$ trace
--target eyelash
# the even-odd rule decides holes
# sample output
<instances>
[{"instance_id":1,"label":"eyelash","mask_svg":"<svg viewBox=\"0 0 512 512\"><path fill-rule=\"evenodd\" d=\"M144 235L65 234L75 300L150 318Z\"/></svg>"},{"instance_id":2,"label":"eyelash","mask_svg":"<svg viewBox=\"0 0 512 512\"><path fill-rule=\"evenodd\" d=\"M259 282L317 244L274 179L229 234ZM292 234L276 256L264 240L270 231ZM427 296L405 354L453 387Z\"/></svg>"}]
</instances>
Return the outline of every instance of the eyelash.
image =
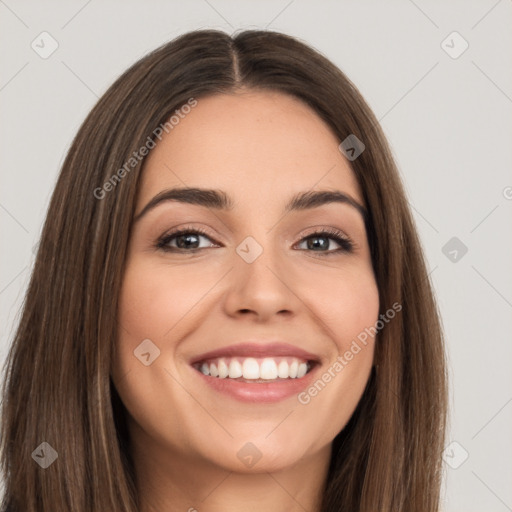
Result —
<instances>
[{"instance_id":1,"label":"eyelash","mask_svg":"<svg viewBox=\"0 0 512 512\"><path fill-rule=\"evenodd\" d=\"M333 240L340 246L340 248L326 251L308 251L308 249L299 249L311 252L318 252L324 255L331 255L339 253L349 253L353 252L354 244L348 236L341 232L335 229L327 228L309 234L300 240L301 243L311 238L324 236ZM165 252L195 253L206 248L198 248L187 250L180 248L168 246L169 242L180 235L187 234L196 234L204 236L212 241L210 235L200 228L192 228L184 227L171 232L164 235L156 241L155 247Z\"/></svg>"}]
</instances>

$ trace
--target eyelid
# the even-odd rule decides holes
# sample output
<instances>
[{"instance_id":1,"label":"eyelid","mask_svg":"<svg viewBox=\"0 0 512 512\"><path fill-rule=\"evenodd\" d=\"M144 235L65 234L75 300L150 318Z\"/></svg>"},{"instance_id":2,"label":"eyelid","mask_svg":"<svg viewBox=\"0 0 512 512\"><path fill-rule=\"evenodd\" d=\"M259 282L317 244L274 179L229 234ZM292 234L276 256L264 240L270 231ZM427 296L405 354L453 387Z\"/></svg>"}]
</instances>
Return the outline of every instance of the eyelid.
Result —
<instances>
[{"instance_id":1,"label":"eyelid","mask_svg":"<svg viewBox=\"0 0 512 512\"><path fill-rule=\"evenodd\" d=\"M298 236L301 240L310 236L317 234L324 233L328 233L342 237L347 240L351 240L349 236L342 230L331 226L318 225L310 227L305 230L301 231Z\"/></svg>"}]
</instances>

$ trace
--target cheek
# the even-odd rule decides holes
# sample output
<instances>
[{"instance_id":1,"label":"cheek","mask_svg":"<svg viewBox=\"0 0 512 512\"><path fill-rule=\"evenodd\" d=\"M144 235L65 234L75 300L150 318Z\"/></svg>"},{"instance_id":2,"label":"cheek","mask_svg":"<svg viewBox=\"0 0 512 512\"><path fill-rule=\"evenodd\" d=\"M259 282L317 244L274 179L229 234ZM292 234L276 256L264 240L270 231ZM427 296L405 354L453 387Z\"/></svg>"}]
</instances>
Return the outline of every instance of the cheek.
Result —
<instances>
[{"instance_id":1,"label":"cheek","mask_svg":"<svg viewBox=\"0 0 512 512\"><path fill-rule=\"evenodd\" d=\"M214 280L203 274L199 281L189 272L165 268L160 265L143 264L136 262L127 265L120 297L119 316L121 327L128 332L132 339L143 339L147 338L161 340L185 317L189 318L194 315L194 308L211 287ZM123 329L119 332L123 337Z\"/></svg>"},{"instance_id":2,"label":"cheek","mask_svg":"<svg viewBox=\"0 0 512 512\"><path fill-rule=\"evenodd\" d=\"M328 335L336 344L339 352L345 351L354 339L368 328L374 326L378 319L379 309L379 295L373 272L370 264L359 264L339 270L339 272L316 272L314 279L305 280L303 295L308 297L309 304L326 330Z\"/></svg>"},{"instance_id":3,"label":"cheek","mask_svg":"<svg viewBox=\"0 0 512 512\"><path fill-rule=\"evenodd\" d=\"M317 273L315 280L309 283L310 305L330 340L332 349L329 358L310 387L298 396L304 416L319 422L324 426L322 434L317 441L318 445L332 440L348 422L361 398L370 375L374 354L374 339L371 334L379 316L379 293L371 267L359 265L349 270L326 274Z\"/></svg>"},{"instance_id":4,"label":"cheek","mask_svg":"<svg viewBox=\"0 0 512 512\"><path fill-rule=\"evenodd\" d=\"M177 343L173 339L179 340L183 333L189 326L198 324L204 313L199 303L218 278L202 274L200 281L194 272L165 266L134 257L126 265L119 301L117 353L112 366L113 380L125 406L137 423L154 438L179 440L193 429L193 424L187 424L187 428L181 427L172 408L162 411L162 395L179 410L191 412L190 418L201 416L201 411L196 410L194 403L190 404L190 395L180 386L173 386L174 365L173 361ZM141 354L147 352L153 361L146 367ZM161 425L165 425L166 435L162 436ZM156 347L149 344L141 342L149 339Z\"/></svg>"}]
</instances>

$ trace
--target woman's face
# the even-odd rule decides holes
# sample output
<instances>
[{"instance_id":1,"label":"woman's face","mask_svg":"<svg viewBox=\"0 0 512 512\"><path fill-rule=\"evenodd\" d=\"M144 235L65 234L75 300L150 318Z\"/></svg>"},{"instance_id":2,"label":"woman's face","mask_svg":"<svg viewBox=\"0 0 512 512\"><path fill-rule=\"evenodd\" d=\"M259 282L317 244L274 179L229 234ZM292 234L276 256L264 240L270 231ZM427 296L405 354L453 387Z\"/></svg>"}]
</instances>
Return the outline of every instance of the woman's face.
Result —
<instances>
[{"instance_id":1,"label":"woman's face","mask_svg":"<svg viewBox=\"0 0 512 512\"><path fill-rule=\"evenodd\" d=\"M374 349L371 336L362 344L359 336L378 321L379 302L363 217L355 203L363 204L361 191L345 157L338 148L340 142L310 107L282 93L248 91L230 95L217 95L201 99L148 154L142 177L120 299L119 329L113 379L127 412L132 439L139 452L183 464L186 460L239 472L279 470L321 453L327 454L332 440L345 425L355 409L370 375ZM158 202L152 200L166 190L195 189ZM341 201L315 195L321 191L340 194ZM307 195L290 208L291 200ZM179 229L185 233L172 236Z\"/></svg>"}]
</instances>

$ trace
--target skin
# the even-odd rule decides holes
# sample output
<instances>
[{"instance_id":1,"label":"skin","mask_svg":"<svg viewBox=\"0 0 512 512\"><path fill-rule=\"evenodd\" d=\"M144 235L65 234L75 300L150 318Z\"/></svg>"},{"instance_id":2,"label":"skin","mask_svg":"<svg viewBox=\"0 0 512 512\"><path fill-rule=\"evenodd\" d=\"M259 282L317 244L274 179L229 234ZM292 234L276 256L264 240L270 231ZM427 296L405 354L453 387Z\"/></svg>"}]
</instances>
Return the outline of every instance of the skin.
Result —
<instances>
[{"instance_id":1,"label":"skin","mask_svg":"<svg viewBox=\"0 0 512 512\"><path fill-rule=\"evenodd\" d=\"M339 190L363 205L362 194L349 163L337 148L340 142L314 111L296 99L280 93L245 90L198 99L198 105L149 153L142 176L135 217L155 195L167 188L190 186L222 190L234 200L234 209L223 211L171 200L147 212L133 224L120 299L118 348L111 376L127 411L142 512L157 511L318 511L334 437L346 425L362 395L370 373L374 351L373 339L305 406L294 396L273 404L243 403L207 387L189 363L191 357L248 339L280 339L319 356L321 377L359 334L378 320L379 302L363 218L354 207L337 202L283 215L283 207L294 193L312 190ZM175 227L186 225L207 230L208 238L199 237L200 251L165 252L155 247L159 238ZM334 228L349 236L354 244L353 252L333 251L341 246L320 234L315 240L329 244L323 251L308 248L306 238L319 228ZM263 247L263 253L250 265L234 250L249 235ZM134 356L134 351L144 339L151 339L161 353L148 367ZM248 442L256 446L262 457L251 469L241 462L236 453Z\"/></svg>"}]
</instances>

